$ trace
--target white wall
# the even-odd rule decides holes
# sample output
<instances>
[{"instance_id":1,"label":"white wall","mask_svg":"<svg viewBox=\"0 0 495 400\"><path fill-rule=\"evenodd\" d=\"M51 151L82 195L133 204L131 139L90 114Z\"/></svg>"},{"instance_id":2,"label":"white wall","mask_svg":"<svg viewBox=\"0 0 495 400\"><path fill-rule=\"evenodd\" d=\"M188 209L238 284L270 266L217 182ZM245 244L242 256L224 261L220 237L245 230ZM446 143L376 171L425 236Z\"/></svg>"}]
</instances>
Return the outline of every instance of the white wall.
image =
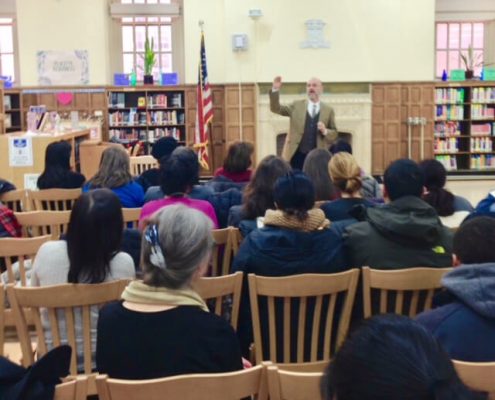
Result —
<instances>
[{"instance_id":1,"label":"white wall","mask_svg":"<svg viewBox=\"0 0 495 400\"><path fill-rule=\"evenodd\" d=\"M36 54L38 50L87 50L89 54L89 72L90 84L101 85L109 82L110 72L108 31L109 19L107 0L17 0L17 26L19 46L20 79L22 85L38 85Z\"/></svg>"},{"instance_id":2,"label":"white wall","mask_svg":"<svg viewBox=\"0 0 495 400\"><path fill-rule=\"evenodd\" d=\"M434 55L434 23L435 3L431 0L343 0L339 1L309 0L304 2L292 0L271 0L267 3L256 0L235 1L229 0L184 0L184 7L186 50L185 56L186 82L196 82L199 39L198 19L204 19L208 61L212 82L263 81L271 81L275 75L281 74L286 81L305 81L310 75L316 75L326 81L342 81L432 80L433 76ZM324 30L326 39L332 46L328 49L300 49L299 45L306 37L304 21L316 18L321 19L327 24ZM231 49L231 37L232 33L248 33L251 48L243 54L233 53ZM256 23L247 16L249 8L261 8L264 16Z\"/></svg>"}]
</instances>

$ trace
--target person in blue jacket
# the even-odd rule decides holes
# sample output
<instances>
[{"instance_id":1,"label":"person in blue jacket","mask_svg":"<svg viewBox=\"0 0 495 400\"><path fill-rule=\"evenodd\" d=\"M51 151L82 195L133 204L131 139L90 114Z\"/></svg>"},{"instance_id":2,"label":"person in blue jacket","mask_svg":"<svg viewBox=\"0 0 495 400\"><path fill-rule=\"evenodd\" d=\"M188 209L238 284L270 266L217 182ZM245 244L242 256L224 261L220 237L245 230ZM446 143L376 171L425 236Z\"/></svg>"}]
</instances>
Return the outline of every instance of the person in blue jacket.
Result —
<instances>
[{"instance_id":1,"label":"person in blue jacket","mask_svg":"<svg viewBox=\"0 0 495 400\"><path fill-rule=\"evenodd\" d=\"M474 218L462 224L454 236L454 259L456 267L442 278L442 284L446 291L436 297L434 302L439 303L440 307L423 313L417 317L417 321L424 325L439 341L451 358L465 361L478 362L495 361L495 251L495 219L484 216Z\"/></svg>"},{"instance_id":2,"label":"person in blue jacket","mask_svg":"<svg viewBox=\"0 0 495 400\"><path fill-rule=\"evenodd\" d=\"M264 217L264 227L253 231L245 238L233 262L233 272L242 271L246 275L250 273L265 276L284 276L308 273L331 273L343 271L346 267L346 263L343 257L341 237L331 227L322 210L314 207L315 199L315 190L312 182L304 173L290 173L276 180L274 187L274 199L277 210L267 210ZM247 354L252 338L251 320L247 289L245 284L241 301L240 320L238 332L244 354Z\"/></svg>"},{"instance_id":3,"label":"person in blue jacket","mask_svg":"<svg viewBox=\"0 0 495 400\"><path fill-rule=\"evenodd\" d=\"M144 192L142 186L134 181L130 173L130 160L129 156L123 147L119 146L111 146L103 152L98 171L83 187L83 192L98 188L107 188L113 191L119 197L122 207L127 208L138 208L143 206L144 202Z\"/></svg>"}]
</instances>

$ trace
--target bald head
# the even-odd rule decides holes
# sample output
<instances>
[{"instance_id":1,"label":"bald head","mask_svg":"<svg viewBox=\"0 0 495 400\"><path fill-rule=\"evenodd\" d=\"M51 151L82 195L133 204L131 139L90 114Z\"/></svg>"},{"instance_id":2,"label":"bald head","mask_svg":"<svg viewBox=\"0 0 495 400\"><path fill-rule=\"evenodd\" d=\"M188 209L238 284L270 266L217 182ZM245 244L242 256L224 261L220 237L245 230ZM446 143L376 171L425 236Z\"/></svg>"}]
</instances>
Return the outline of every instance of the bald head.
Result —
<instances>
[{"instance_id":1,"label":"bald head","mask_svg":"<svg viewBox=\"0 0 495 400\"><path fill-rule=\"evenodd\" d=\"M318 102L323 91L323 88L321 80L315 77L313 77L307 81L307 93L309 100L313 101L314 102Z\"/></svg>"}]
</instances>

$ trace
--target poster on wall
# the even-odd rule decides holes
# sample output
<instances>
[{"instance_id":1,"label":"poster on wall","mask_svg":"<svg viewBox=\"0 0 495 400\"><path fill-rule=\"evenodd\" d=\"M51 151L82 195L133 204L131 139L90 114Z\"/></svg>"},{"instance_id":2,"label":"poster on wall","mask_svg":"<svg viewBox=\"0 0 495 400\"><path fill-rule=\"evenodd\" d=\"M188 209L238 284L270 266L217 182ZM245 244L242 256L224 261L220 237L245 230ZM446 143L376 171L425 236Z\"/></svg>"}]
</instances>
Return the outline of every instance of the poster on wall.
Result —
<instances>
[{"instance_id":1,"label":"poster on wall","mask_svg":"<svg viewBox=\"0 0 495 400\"><path fill-rule=\"evenodd\" d=\"M89 84L89 73L88 50L74 50L72 51L37 51L37 58L38 80L39 85L45 86L56 85L82 85Z\"/></svg>"},{"instance_id":2,"label":"poster on wall","mask_svg":"<svg viewBox=\"0 0 495 400\"><path fill-rule=\"evenodd\" d=\"M22 167L33 166L33 152L32 141L31 137L24 137L20 138L11 137L9 140L9 166L14 167Z\"/></svg>"}]
</instances>

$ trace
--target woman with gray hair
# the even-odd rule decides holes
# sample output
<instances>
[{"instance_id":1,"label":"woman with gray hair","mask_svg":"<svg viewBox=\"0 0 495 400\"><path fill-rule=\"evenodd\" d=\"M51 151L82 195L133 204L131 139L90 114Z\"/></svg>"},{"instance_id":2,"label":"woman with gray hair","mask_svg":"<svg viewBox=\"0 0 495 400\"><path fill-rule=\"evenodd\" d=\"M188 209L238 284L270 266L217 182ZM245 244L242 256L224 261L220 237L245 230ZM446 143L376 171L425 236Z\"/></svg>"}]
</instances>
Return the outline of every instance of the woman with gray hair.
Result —
<instances>
[{"instance_id":1,"label":"woman with gray hair","mask_svg":"<svg viewBox=\"0 0 495 400\"><path fill-rule=\"evenodd\" d=\"M242 369L240 346L235 333L227 321L209 312L205 303L192 288L193 282L204 274L208 267L213 244L212 221L201 212L182 205L173 205L162 209L151 217L143 232L141 265L144 275L143 280L131 282L122 295L122 301L106 305L100 312L98 323L97 352L97 368L100 373L105 373L114 378L127 379L149 379L191 373L225 372Z\"/></svg>"}]
</instances>

